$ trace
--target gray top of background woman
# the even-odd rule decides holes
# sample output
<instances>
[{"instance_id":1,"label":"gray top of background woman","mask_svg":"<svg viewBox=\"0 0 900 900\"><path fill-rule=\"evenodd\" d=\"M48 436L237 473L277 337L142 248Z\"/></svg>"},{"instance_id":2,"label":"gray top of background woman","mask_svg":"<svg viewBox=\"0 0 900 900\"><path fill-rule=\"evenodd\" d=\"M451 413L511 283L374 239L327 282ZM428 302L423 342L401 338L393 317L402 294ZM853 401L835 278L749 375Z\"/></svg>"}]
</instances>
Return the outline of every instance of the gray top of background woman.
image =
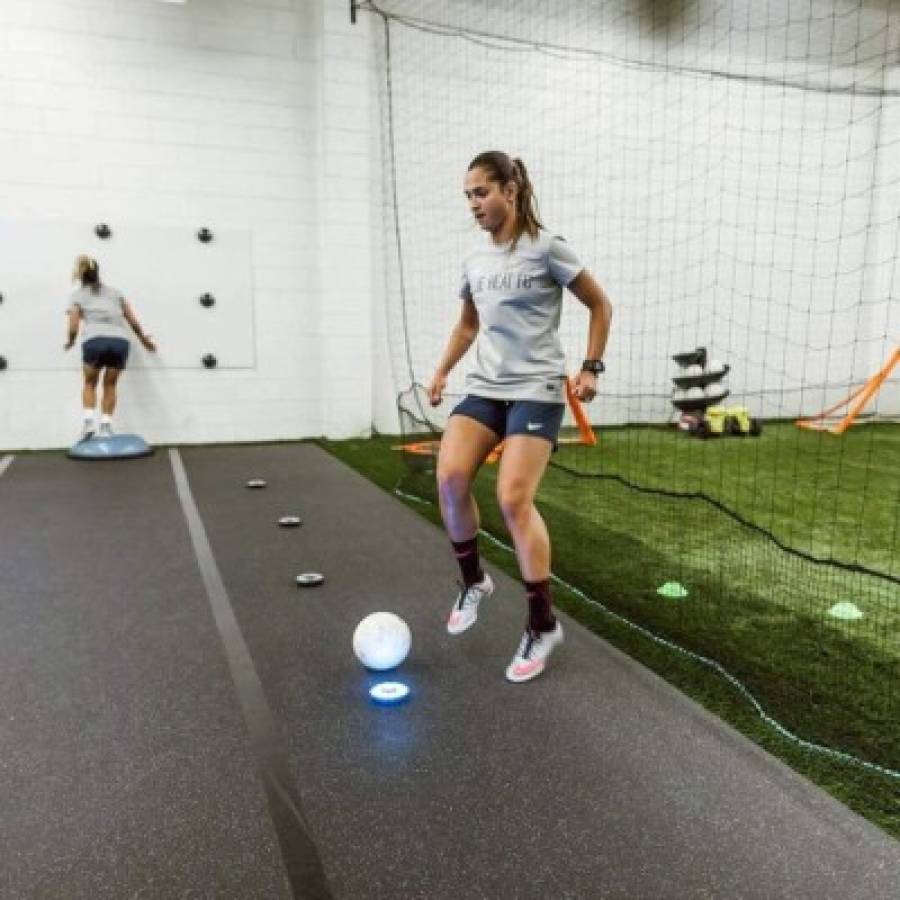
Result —
<instances>
[{"instance_id":1,"label":"gray top of background woman","mask_svg":"<svg viewBox=\"0 0 900 900\"><path fill-rule=\"evenodd\" d=\"M131 332L124 314L125 297L116 289L107 285L101 285L96 288L90 286L82 287L72 292L70 299L70 308L77 308L81 311L83 325L81 335L82 343L94 337L114 337L128 339Z\"/></svg>"}]
</instances>

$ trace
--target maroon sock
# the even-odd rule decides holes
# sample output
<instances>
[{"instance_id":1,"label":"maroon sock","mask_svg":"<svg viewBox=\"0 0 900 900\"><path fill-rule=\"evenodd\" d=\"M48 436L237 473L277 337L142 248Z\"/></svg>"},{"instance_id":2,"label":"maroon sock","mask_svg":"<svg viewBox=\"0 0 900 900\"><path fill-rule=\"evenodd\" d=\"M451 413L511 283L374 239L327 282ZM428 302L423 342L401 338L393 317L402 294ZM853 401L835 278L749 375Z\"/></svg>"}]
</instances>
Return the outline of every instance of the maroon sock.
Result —
<instances>
[{"instance_id":1,"label":"maroon sock","mask_svg":"<svg viewBox=\"0 0 900 900\"><path fill-rule=\"evenodd\" d=\"M551 596L549 579L534 582L524 581L529 605L529 627L534 631L546 632L555 629L556 621L551 609Z\"/></svg>"},{"instance_id":2,"label":"maroon sock","mask_svg":"<svg viewBox=\"0 0 900 900\"><path fill-rule=\"evenodd\" d=\"M452 542L455 553L466 587L484 580L484 574L480 566L479 556L477 548L477 536L467 541L459 542Z\"/></svg>"}]
</instances>

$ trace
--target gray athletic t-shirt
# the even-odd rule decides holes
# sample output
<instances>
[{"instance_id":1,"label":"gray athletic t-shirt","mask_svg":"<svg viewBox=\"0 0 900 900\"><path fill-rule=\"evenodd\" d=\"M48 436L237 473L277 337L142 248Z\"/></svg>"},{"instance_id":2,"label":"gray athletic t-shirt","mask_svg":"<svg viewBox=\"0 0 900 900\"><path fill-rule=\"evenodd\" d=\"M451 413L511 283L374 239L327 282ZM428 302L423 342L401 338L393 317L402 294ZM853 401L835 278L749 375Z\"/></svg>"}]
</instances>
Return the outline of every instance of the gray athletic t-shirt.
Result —
<instances>
[{"instance_id":1,"label":"gray athletic t-shirt","mask_svg":"<svg viewBox=\"0 0 900 900\"><path fill-rule=\"evenodd\" d=\"M563 239L542 230L534 240L525 232L512 252L508 245L496 246L488 234L465 256L459 294L462 299L472 299L478 312L480 328L476 346L476 361L466 380L467 393L495 399L564 402L565 355L558 335L562 306L563 289L584 269L582 264Z\"/></svg>"},{"instance_id":2,"label":"gray athletic t-shirt","mask_svg":"<svg viewBox=\"0 0 900 900\"><path fill-rule=\"evenodd\" d=\"M90 287L83 287L71 292L70 307L81 309L83 326L81 336L83 342L94 337L116 337L129 339L130 330L122 308L126 300L119 291L106 285L101 285L96 293Z\"/></svg>"}]
</instances>

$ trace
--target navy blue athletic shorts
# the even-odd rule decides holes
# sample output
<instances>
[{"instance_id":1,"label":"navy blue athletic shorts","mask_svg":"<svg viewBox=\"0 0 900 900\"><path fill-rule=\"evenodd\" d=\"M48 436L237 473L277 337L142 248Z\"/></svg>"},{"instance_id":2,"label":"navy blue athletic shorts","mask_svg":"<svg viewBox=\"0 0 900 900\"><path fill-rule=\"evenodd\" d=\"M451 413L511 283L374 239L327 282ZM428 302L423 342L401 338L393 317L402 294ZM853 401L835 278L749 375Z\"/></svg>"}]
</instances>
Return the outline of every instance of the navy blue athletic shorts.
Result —
<instances>
[{"instance_id":1,"label":"navy blue athletic shorts","mask_svg":"<svg viewBox=\"0 0 900 900\"><path fill-rule=\"evenodd\" d=\"M115 337L94 337L84 342L82 346L82 356L84 364L96 368L103 368L107 367L125 370L130 347L129 341L123 338Z\"/></svg>"},{"instance_id":2,"label":"navy blue athletic shorts","mask_svg":"<svg viewBox=\"0 0 900 900\"><path fill-rule=\"evenodd\" d=\"M481 397L476 395L468 395L452 410L451 415L462 415L480 422L495 432L501 440L511 435L520 434L541 437L551 442L555 451L558 437L565 410L565 404L539 401L523 400L508 401Z\"/></svg>"}]
</instances>

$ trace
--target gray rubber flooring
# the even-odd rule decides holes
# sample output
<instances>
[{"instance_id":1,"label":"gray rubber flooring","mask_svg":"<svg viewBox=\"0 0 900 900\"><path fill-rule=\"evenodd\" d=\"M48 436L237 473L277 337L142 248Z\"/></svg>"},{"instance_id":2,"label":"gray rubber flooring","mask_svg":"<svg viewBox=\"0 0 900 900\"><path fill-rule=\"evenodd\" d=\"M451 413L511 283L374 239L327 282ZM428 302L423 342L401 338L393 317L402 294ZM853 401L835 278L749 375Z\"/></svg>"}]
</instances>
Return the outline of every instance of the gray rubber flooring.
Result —
<instances>
[{"instance_id":1,"label":"gray rubber flooring","mask_svg":"<svg viewBox=\"0 0 900 900\"><path fill-rule=\"evenodd\" d=\"M528 685L510 685L502 677L525 620L520 586L493 570L499 588L472 631L452 639L443 628L455 589L455 566L443 533L312 445L184 449L180 454L232 609L275 724L275 742L286 763L292 793L335 898L895 898L900 895L900 846L653 675L564 616L567 639L545 675ZM145 460L81 464L48 454L18 457L0 478L0 898L199 897L272 898L316 895L290 876L280 840L285 823L272 810L265 763L259 756L191 542L167 452ZM396 708L376 708L365 697L370 681L350 651L352 631L361 616L381 608L396 611L413 629L413 650L400 672L414 690L410 703ZM313 569L327 575L323 587L298 590L293 576ZM277 517L297 513L305 522L299 529L278 529ZM269 481L263 492L243 488L252 476Z\"/></svg>"}]
</instances>

